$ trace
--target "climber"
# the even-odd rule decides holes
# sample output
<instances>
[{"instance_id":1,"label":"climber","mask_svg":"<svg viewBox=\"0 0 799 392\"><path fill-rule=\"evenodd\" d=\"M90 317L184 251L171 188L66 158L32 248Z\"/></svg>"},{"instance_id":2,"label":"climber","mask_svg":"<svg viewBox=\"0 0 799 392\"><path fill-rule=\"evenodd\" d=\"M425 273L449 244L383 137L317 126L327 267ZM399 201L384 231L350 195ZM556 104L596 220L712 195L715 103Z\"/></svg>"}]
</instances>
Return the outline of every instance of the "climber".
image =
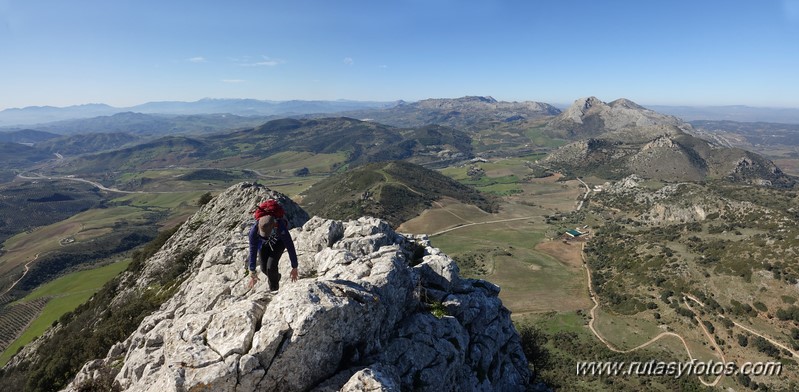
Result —
<instances>
[{"instance_id":1,"label":"climber","mask_svg":"<svg viewBox=\"0 0 799 392\"><path fill-rule=\"evenodd\" d=\"M281 275L278 271L278 262L285 248L288 252L292 268L290 274L291 281L295 282L298 278L298 263L294 244L289 232L288 222L284 217L284 208L275 200L269 199L259 205L253 213L256 220L249 233L249 246L250 250L247 267L250 277L248 287L252 288L258 280L256 269L256 259L260 253L262 271L266 273L269 291L278 291Z\"/></svg>"}]
</instances>

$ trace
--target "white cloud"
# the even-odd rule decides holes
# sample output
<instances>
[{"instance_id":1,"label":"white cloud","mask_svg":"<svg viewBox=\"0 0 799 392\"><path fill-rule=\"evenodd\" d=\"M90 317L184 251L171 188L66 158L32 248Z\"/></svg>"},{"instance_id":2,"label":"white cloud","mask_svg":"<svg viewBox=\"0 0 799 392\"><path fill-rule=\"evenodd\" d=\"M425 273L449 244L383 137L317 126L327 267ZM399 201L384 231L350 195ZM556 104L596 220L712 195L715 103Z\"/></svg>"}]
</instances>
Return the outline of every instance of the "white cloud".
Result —
<instances>
[{"instance_id":1,"label":"white cloud","mask_svg":"<svg viewBox=\"0 0 799 392\"><path fill-rule=\"evenodd\" d=\"M262 56L262 60L253 62L241 62L239 65L247 67L261 67L266 66L271 67L279 65L285 62L280 59L273 59L267 56Z\"/></svg>"},{"instance_id":2,"label":"white cloud","mask_svg":"<svg viewBox=\"0 0 799 392\"><path fill-rule=\"evenodd\" d=\"M198 57L193 57L186 60L193 63L203 63L208 61L203 57L201 56L196 56Z\"/></svg>"},{"instance_id":3,"label":"white cloud","mask_svg":"<svg viewBox=\"0 0 799 392\"><path fill-rule=\"evenodd\" d=\"M245 80L239 79L224 79L221 81L225 83L236 84L245 82Z\"/></svg>"},{"instance_id":4,"label":"white cloud","mask_svg":"<svg viewBox=\"0 0 799 392\"><path fill-rule=\"evenodd\" d=\"M348 65L352 65L354 64L354 60L350 57L345 57L343 60L344 64Z\"/></svg>"}]
</instances>

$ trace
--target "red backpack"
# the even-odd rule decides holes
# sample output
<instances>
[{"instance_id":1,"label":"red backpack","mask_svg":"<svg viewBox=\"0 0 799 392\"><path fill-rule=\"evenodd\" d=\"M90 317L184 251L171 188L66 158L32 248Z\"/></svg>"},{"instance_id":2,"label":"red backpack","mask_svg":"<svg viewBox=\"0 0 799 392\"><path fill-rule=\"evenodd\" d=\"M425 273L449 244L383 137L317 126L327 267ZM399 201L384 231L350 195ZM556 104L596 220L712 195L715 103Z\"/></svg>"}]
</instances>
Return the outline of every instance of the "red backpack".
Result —
<instances>
[{"instance_id":1,"label":"red backpack","mask_svg":"<svg viewBox=\"0 0 799 392\"><path fill-rule=\"evenodd\" d=\"M269 199L258 205L254 213L254 218L257 220L264 216L269 215L274 217L278 219L283 217L285 213L283 208L277 201L273 199Z\"/></svg>"}]
</instances>

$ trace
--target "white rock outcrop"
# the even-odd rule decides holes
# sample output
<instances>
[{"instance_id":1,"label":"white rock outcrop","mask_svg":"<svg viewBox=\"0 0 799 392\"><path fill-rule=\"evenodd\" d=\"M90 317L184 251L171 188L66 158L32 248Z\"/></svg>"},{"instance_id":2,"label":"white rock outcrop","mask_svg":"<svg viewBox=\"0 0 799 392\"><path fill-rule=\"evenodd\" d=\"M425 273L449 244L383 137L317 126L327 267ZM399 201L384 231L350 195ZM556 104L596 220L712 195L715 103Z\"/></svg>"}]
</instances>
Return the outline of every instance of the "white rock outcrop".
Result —
<instances>
[{"instance_id":1,"label":"white rock outcrop","mask_svg":"<svg viewBox=\"0 0 799 392\"><path fill-rule=\"evenodd\" d=\"M498 299L499 287L485 281L459 278L457 264L437 249L431 247L426 237L397 234L382 220L367 218L345 222L308 217L288 199L282 199L297 227L291 230L300 258L300 281L288 282L288 255L281 260L283 279L279 293L269 293L264 275L255 287L249 290L243 264L248 250L246 233L252 223L249 213L256 204L267 196L285 197L261 187L242 183L227 190L198 212L147 263L146 268L156 274L160 264L174 259L176 253L193 246L197 253L186 278L174 296L144 320L132 335L112 347L106 358L87 363L66 390L77 391L83 383L99 374L98 368L114 369L117 386L126 391L387 391L410 390L433 391L502 391L524 390L531 375L509 312ZM146 277L143 282L131 286L130 290L147 290Z\"/></svg>"}]
</instances>

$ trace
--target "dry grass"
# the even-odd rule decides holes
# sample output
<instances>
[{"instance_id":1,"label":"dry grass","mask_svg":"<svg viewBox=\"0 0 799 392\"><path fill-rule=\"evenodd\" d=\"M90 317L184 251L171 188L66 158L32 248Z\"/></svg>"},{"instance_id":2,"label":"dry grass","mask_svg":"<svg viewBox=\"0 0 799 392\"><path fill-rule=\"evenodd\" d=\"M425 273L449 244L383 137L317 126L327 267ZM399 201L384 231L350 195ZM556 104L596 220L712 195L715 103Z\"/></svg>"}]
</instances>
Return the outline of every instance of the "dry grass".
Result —
<instances>
[{"instance_id":1,"label":"dry grass","mask_svg":"<svg viewBox=\"0 0 799 392\"><path fill-rule=\"evenodd\" d=\"M66 221L39 228L28 233L22 233L14 236L7 240L4 247L6 251L0 258L0 276L4 275L26 263L34 259L37 254L57 249L61 246L60 241L67 237L72 237L81 231L82 225L78 222L73 222Z\"/></svg>"},{"instance_id":2,"label":"dry grass","mask_svg":"<svg viewBox=\"0 0 799 392\"><path fill-rule=\"evenodd\" d=\"M501 286L500 299L515 315L553 311L562 312L571 312L590 309L591 303L587 290L587 284L577 246L565 245L547 238L550 227L544 223L545 217L556 212L555 208L570 209L580 191L578 182L556 183L556 178L546 178L522 185L526 192L521 194L503 198L499 214L486 214L475 207L449 199L440 200L436 206L425 211L418 217L403 223L397 230L401 232L430 234L446 229L474 223L482 223L456 229L432 238L432 244L455 258L470 253L480 253L486 256L488 274L479 277ZM494 165L491 174L505 174L512 172L511 168ZM520 219L506 222L495 222L507 219Z\"/></svg>"},{"instance_id":3,"label":"dry grass","mask_svg":"<svg viewBox=\"0 0 799 392\"><path fill-rule=\"evenodd\" d=\"M780 158L773 160L776 165L787 174L795 176L799 176L799 159L795 158Z\"/></svg>"},{"instance_id":4,"label":"dry grass","mask_svg":"<svg viewBox=\"0 0 799 392\"><path fill-rule=\"evenodd\" d=\"M73 216L65 220L24 233L17 234L5 241L4 246L5 253L0 257L0 276L4 276L13 271L22 272L21 266L33 259L39 254L57 250L62 246L61 241L70 237L79 242L86 241L96 238L113 230L114 224L121 221L134 222L145 222L144 215L149 212L136 206L149 207L176 208L175 221L182 217L184 221L189 213L196 211L196 207L193 203L200 194L196 192L189 192L184 194L138 195L126 195L116 200L130 201L132 205L114 207L102 209L91 209Z\"/></svg>"},{"instance_id":5,"label":"dry grass","mask_svg":"<svg viewBox=\"0 0 799 392\"><path fill-rule=\"evenodd\" d=\"M445 197L434 203L434 207L424 211L417 217L405 222L398 227L398 232L419 233L433 233L462 224L487 221L495 218L495 215L487 213L472 205L465 204L453 198Z\"/></svg>"}]
</instances>

